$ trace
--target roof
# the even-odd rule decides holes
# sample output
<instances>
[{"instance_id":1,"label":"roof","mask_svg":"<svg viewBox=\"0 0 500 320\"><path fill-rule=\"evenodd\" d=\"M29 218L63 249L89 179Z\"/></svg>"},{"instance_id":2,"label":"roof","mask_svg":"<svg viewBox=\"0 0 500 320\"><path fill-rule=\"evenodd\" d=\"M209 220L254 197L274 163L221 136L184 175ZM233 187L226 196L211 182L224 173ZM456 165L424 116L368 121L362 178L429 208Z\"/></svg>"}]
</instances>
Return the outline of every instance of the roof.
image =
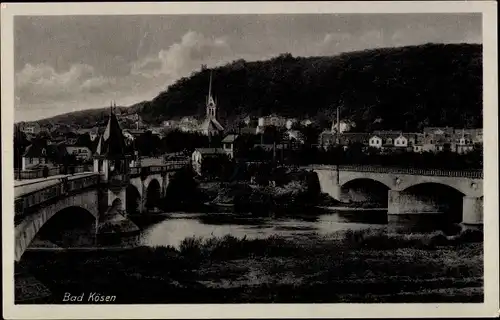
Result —
<instances>
[{"instance_id":1,"label":"roof","mask_svg":"<svg viewBox=\"0 0 500 320\"><path fill-rule=\"evenodd\" d=\"M61 148L61 145L51 145L44 143L36 143L28 146L25 151L22 157L29 158L50 157L54 156L59 153L64 153L66 152L65 148Z\"/></svg>"},{"instance_id":2,"label":"roof","mask_svg":"<svg viewBox=\"0 0 500 320\"><path fill-rule=\"evenodd\" d=\"M196 148L195 151L196 153L196 151L204 155L210 155L221 154L225 154L225 153L224 149L220 148Z\"/></svg>"},{"instance_id":3,"label":"roof","mask_svg":"<svg viewBox=\"0 0 500 320\"><path fill-rule=\"evenodd\" d=\"M240 136L236 134L230 134L226 136L222 141L222 143L232 143L236 141L236 139Z\"/></svg>"},{"instance_id":4,"label":"roof","mask_svg":"<svg viewBox=\"0 0 500 320\"><path fill-rule=\"evenodd\" d=\"M224 127L214 118L206 118L200 126L200 130L209 131L223 131L224 129Z\"/></svg>"},{"instance_id":5,"label":"roof","mask_svg":"<svg viewBox=\"0 0 500 320\"><path fill-rule=\"evenodd\" d=\"M239 129L239 132L242 134L250 134L255 135L256 133L256 128L254 127L243 127Z\"/></svg>"},{"instance_id":6,"label":"roof","mask_svg":"<svg viewBox=\"0 0 500 320\"><path fill-rule=\"evenodd\" d=\"M96 150L96 154L101 156L112 157L119 157L123 158L125 154L126 150L125 138L124 137L118 121L115 114L111 111L108 122L107 126L103 134L99 139L98 145Z\"/></svg>"},{"instance_id":7,"label":"roof","mask_svg":"<svg viewBox=\"0 0 500 320\"><path fill-rule=\"evenodd\" d=\"M380 133L371 135L371 137L373 137L375 136L382 139L395 139L402 135L404 135L400 132L382 132L384 133Z\"/></svg>"},{"instance_id":8,"label":"roof","mask_svg":"<svg viewBox=\"0 0 500 320\"><path fill-rule=\"evenodd\" d=\"M426 134L453 134L454 132L454 128L450 127L425 127L422 131Z\"/></svg>"}]
</instances>

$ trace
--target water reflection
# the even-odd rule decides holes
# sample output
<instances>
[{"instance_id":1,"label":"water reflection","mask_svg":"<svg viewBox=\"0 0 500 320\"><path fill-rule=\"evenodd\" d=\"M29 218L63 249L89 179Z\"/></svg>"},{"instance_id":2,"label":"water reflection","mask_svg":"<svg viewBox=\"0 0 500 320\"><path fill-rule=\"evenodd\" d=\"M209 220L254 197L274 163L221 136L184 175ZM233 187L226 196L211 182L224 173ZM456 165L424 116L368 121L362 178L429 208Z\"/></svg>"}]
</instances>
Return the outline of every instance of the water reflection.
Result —
<instances>
[{"instance_id":1,"label":"water reflection","mask_svg":"<svg viewBox=\"0 0 500 320\"><path fill-rule=\"evenodd\" d=\"M227 214L189 214L175 213L171 214L163 221L145 228L141 236L140 244L151 246L164 246L168 245L178 247L184 238L193 236L205 238L213 236L222 237L226 235L230 235L241 238L246 236L247 239L264 238L274 235L294 239L314 234L329 235L338 231L350 229L355 230L367 228L384 228L386 224L386 213L378 211L379 212L347 213L338 212L334 213L325 213L312 216L298 217L263 218L245 217Z\"/></svg>"}]
</instances>

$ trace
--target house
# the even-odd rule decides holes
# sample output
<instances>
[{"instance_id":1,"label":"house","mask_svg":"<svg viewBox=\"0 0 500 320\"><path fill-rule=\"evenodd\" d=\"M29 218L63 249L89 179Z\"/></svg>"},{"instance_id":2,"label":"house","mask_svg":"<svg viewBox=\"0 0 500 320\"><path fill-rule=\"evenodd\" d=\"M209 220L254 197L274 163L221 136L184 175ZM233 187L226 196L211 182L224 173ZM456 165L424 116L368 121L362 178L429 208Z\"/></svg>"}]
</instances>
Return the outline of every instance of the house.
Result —
<instances>
[{"instance_id":1,"label":"house","mask_svg":"<svg viewBox=\"0 0 500 320\"><path fill-rule=\"evenodd\" d=\"M376 135L373 135L369 140L369 146L375 148L379 149L382 148L383 139L380 137Z\"/></svg>"},{"instance_id":2,"label":"house","mask_svg":"<svg viewBox=\"0 0 500 320\"><path fill-rule=\"evenodd\" d=\"M32 123L23 123L21 126L21 130L22 132L37 135L40 131L40 125L36 122Z\"/></svg>"},{"instance_id":3,"label":"house","mask_svg":"<svg viewBox=\"0 0 500 320\"><path fill-rule=\"evenodd\" d=\"M355 123L350 121L345 121L343 120L338 123L336 121L332 121L331 132L337 132L342 133L350 131L351 129L355 127Z\"/></svg>"},{"instance_id":4,"label":"house","mask_svg":"<svg viewBox=\"0 0 500 320\"><path fill-rule=\"evenodd\" d=\"M408 145L408 139L402 134L400 134L394 141L394 146L398 148L406 148Z\"/></svg>"},{"instance_id":5,"label":"house","mask_svg":"<svg viewBox=\"0 0 500 320\"><path fill-rule=\"evenodd\" d=\"M131 136L135 139L145 133L145 130L143 129L127 129L122 131L122 134L126 135L127 137Z\"/></svg>"},{"instance_id":6,"label":"house","mask_svg":"<svg viewBox=\"0 0 500 320\"><path fill-rule=\"evenodd\" d=\"M420 153L423 152L423 145L421 144L414 144L412 147L412 151L416 153Z\"/></svg>"},{"instance_id":7,"label":"house","mask_svg":"<svg viewBox=\"0 0 500 320\"><path fill-rule=\"evenodd\" d=\"M395 140L403 134L402 131L374 131L374 135L378 137L378 138L382 140L381 144L381 148L384 149L391 149L396 147L395 144Z\"/></svg>"},{"instance_id":8,"label":"house","mask_svg":"<svg viewBox=\"0 0 500 320\"><path fill-rule=\"evenodd\" d=\"M301 121L301 125L306 127L312 124L313 123L312 121L308 119L305 119Z\"/></svg>"},{"instance_id":9,"label":"house","mask_svg":"<svg viewBox=\"0 0 500 320\"><path fill-rule=\"evenodd\" d=\"M305 140L305 138L303 134L299 130L295 130L291 129L293 130L288 130L283 133L283 140L295 141L301 144L304 144Z\"/></svg>"},{"instance_id":10,"label":"house","mask_svg":"<svg viewBox=\"0 0 500 320\"><path fill-rule=\"evenodd\" d=\"M239 135L233 134L229 134L221 141L222 143L223 149L230 159L234 159L235 153L237 153L237 147Z\"/></svg>"},{"instance_id":11,"label":"house","mask_svg":"<svg viewBox=\"0 0 500 320\"><path fill-rule=\"evenodd\" d=\"M361 144L364 146L368 146L370 143L370 134L361 132L349 132L338 134L334 132L329 131L325 131L319 135L319 146L326 149L327 147L335 145L340 145L346 148L354 144Z\"/></svg>"},{"instance_id":12,"label":"house","mask_svg":"<svg viewBox=\"0 0 500 320\"><path fill-rule=\"evenodd\" d=\"M274 126L279 128L281 127L285 127L287 123L287 119L283 117L276 115L268 115L270 116L260 117L258 120L257 129L257 133L263 133L266 127L270 126Z\"/></svg>"},{"instance_id":13,"label":"house","mask_svg":"<svg viewBox=\"0 0 500 320\"><path fill-rule=\"evenodd\" d=\"M422 151L427 152L435 152L436 150L436 140L433 135L426 135L423 140L422 147Z\"/></svg>"},{"instance_id":14,"label":"house","mask_svg":"<svg viewBox=\"0 0 500 320\"><path fill-rule=\"evenodd\" d=\"M67 153L65 148L60 148L60 144L49 144L41 142L33 144L27 147L22 157L22 170L29 170L41 165L50 166L55 166L57 163L57 159L61 159Z\"/></svg>"},{"instance_id":15,"label":"house","mask_svg":"<svg viewBox=\"0 0 500 320\"><path fill-rule=\"evenodd\" d=\"M179 124L179 122L174 120L167 120L162 122L162 127L166 128L167 129L171 129L176 128Z\"/></svg>"},{"instance_id":16,"label":"house","mask_svg":"<svg viewBox=\"0 0 500 320\"><path fill-rule=\"evenodd\" d=\"M424 137L422 147L422 151L427 152L434 152L451 151L455 151L455 144L452 137L446 137L445 134L438 134L436 135L430 134Z\"/></svg>"},{"instance_id":17,"label":"house","mask_svg":"<svg viewBox=\"0 0 500 320\"><path fill-rule=\"evenodd\" d=\"M288 130L291 130L296 123L298 123L298 120L294 118L288 118L290 119L286 120L286 125L285 125Z\"/></svg>"},{"instance_id":18,"label":"house","mask_svg":"<svg viewBox=\"0 0 500 320\"><path fill-rule=\"evenodd\" d=\"M454 128L450 127L425 127L423 130L424 135L442 136L440 135L442 135L450 137L454 134Z\"/></svg>"},{"instance_id":19,"label":"house","mask_svg":"<svg viewBox=\"0 0 500 320\"><path fill-rule=\"evenodd\" d=\"M99 129L98 127L94 127L90 129L88 133L90 137L90 139L92 142L96 140L98 138L99 134Z\"/></svg>"},{"instance_id":20,"label":"house","mask_svg":"<svg viewBox=\"0 0 500 320\"><path fill-rule=\"evenodd\" d=\"M191 161L193 169L198 175L202 175L202 167L204 159L209 158L219 157L223 156L227 156L227 155L226 151L222 148L198 148L193 151L191 158Z\"/></svg>"},{"instance_id":21,"label":"house","mask_svg":"<svg viewBox=\"0 0 500 320\"><path fill-rule=\"evenodd\" d=\"M328 130L326 130L319 134L318 141L318 147L325 149L329 147L339 143L339 141L337 141L337 134L332 132Z\"/></svg>"},{"instance_id":22,"label":"house","mask_svg":"<svg viewBox=\"0 0 500 320\"><path fill-rule=\"evenodd\" d=\"M355 144L361 145L365 147L369 145L369 141L370 135L369 133L357 132L359 133L351 132L347 132L338 135L339 139L338 143L346 149L347 148Z\"/></svg>"},{"instance_id":23,"label":"house","mask_svg":"<svg viewBox=\"0 0 500 320\"><path fill-rule=\"evenodd\" d=\"M403 133L403 134L407 139L407 145L409 148L415 146L413 145L417 144L421 146L423 143L424 134L422 133Z\"/></svg>"},{"instance_id":24,"label":"house","mask_svg":"<svg viewBox=\"0 0 500 320\"><path fill-rule=\"evenodd\" d=\"M474 148L474 143L478 143L475 136L475 132L473 131L462 129L462 131L460 132L456 131L455 136L455 151L460 154L464 154L469 152L473 150ZM481 139L482 141L482 136Z\"/></svg>"},{"instance_id":25,"label":"house","mask_svg":"<svg viewBox=\"0 0 500 320\"><path fill-rule=\"evenodd\" d=\"M484 129L481 128L477 129L457 129L455 130L455 134L456 136L460 135L465 135L466 137L470 137L470 140L471 138L473 144L476 143L483 143L483 130Z\"/></svg>"},{"instance_id":26,"label":"house","mask_svg":"<svg viewBox=\"0 0 500 320\"><path fill-rule=\"evenodd\" d=\"M66 149L67 153L75 156L77 160L81 160L86 161L91 159L92 157L92 153L90 148L86 146L76 145L69 145L71 146L66 146Z\"/></svg>"}]
</instances>

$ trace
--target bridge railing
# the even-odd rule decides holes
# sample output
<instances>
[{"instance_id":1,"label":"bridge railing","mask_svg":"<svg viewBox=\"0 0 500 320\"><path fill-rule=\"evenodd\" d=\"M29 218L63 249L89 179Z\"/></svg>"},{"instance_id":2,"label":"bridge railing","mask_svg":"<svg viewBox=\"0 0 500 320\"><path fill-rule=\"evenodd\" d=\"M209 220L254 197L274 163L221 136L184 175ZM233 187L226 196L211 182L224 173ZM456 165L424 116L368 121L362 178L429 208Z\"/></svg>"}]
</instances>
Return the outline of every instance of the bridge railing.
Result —
<instances>
[{"instance_id":1,"label":"bridge railing","mask_svg":"<svg viewBox=\"0 0 500 320\"><path fill-rule=\"evenodd\" d=\"M48 176L53 176L62 174L66 174L88 172L93 172L93 165L79 165L77 166L69 166L65 168L64 166L53 167L48 169ZM43 168L31 170L26 170L14 169L14 180L24 180L35 179L44 177L43 172Z\"/></svg>"},{"instance_id":2,"label":"bridge railing","mask_svg":"<svg viewBox=\"0 0 500 320\"><path fill-rule=\"evenodd\" d=\"M162 165L143 166L131 167L130 170L130 176L147 175L156 173L160 173L168 171L177 170L182 168L189 164L189 161L185 160L186 161L170 161Z\"/></svg>"},{"instance_id":3,"label":"bridge railing","mask_svg":"<svg viewBox=\"0 0 500 320\"><path fill-rule=\"evenodd\" d=\"M313 166L332 170L349 171L361 172L380 173L405 174L412 175L437 176L446 177L458 177L478 179L483 179L483 170L457 170L435 169L412 168L392 167L377 166L365 165L330 165L328 166Z\"/></svg>"},{"instance_id":4,"label":"bridge railing","mask_svg":"<svg viewBox=\"0 0 500 320\"><path fill-rule=\"evenodd\" d=\"M15 199L15 219L16 223L23 217L25 216L27 209L38 207L56 199L66 196L71 193L78 192L87 188L97 185L100 177L97 175L90 175L92 176L87 176L72 178L60 178L60 182L32 192L21 195Z\"/></svg>"}]
</instances>

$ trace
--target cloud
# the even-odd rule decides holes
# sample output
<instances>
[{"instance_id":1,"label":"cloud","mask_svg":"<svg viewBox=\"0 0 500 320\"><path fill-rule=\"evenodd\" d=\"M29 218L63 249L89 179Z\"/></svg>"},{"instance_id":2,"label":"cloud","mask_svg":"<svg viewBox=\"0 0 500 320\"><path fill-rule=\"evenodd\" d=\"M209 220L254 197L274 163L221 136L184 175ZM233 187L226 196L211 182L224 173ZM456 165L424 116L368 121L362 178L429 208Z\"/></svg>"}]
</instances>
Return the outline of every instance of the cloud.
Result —
<instances>
[{"instance_id":1,"label":"cloud","mask_svg":"<svg viewBox=\"0 0 500 320\"><path fill-rule=\"evenodd\" d=\"M189 31L182 37L181 41L173 44L167 49L160 50L156 56L150 56L133 63L132 68L132 74L136 75L140 75L148 78L160 76L165 76L169 78L176 79L188 75L193 71L200 68L201 64L207 64L211 65L223 62L227 62L228 58L233 58L234 54L227 40L223 38L209 38L198 32Z\"/></svg>"},{"instance_id":2,"label":"cloud","mask_svg":"<svg viewBox=\"0 0 500 320\"><path fill-rule=\"evenodd\" d=\"M104 83L105 79L97 76L93 67L85 64L74 64L66 71L58 72L51 66L44 64L34 65L26 64L24 68L15 75L15 79L16 101L22 105L57 100L65 99L69 97L76 97L82 93L91 92L98 86Z\"/></svg>"},{"instance_id":3,"label":"cloud","mask_svg":"<svg viewBox=\"0 0 500 320\"><path fill-rule=\"evenodd\" d=\"M440 43L482 43L481 35L474 31L458 32L452 27L433 27L426 25L410 25L394 30L378 29L368 30L360 34L356 34L337 32L327 33L323 39L316 46L318 54L335 54L344 52L385 47L393 47L422 44L431 42Z\"/></svg>"},{"instance_id":4,"label":"cloud","mask_svg":"<svg viewBox=\"0 0 500 320\"><path fill-rule=\"evenodd\" d=\"M99 73L93 66L86 64L72 64L69 70L58 72L51 65L43 64L33 65L27 64L15 76L16 106L25 111L29 109L31 114L36 114L35 108L45 109L43 116L52 116L46 113L52 104L54 112L60 113L61 108L73 106L77 108L102 107L108 100L115 100L119 103L127 104L152 98L170 84L182 77L187 76L205 64L211 67L225 63L237 58L232 49L227 39L223 37L215 38L207 37L197 32L189 31L177 42L153 55L144 57L122 66L129 70L123 76L107 77Z\"/></svg>"},{"instance_id":5,"label":"cloud","mask_svg":"<svg viewBox=\"0 0 500 320\"><path fill-rule=\"evenodd\" d=\"M337 54L343 52L354 51L383 46L385 41L383 33L378 30L372 30L359 35L349 33L339 32L327 33L323 39L317 45L317 50L318 54Z\"/></svg>"}]
</instances>

